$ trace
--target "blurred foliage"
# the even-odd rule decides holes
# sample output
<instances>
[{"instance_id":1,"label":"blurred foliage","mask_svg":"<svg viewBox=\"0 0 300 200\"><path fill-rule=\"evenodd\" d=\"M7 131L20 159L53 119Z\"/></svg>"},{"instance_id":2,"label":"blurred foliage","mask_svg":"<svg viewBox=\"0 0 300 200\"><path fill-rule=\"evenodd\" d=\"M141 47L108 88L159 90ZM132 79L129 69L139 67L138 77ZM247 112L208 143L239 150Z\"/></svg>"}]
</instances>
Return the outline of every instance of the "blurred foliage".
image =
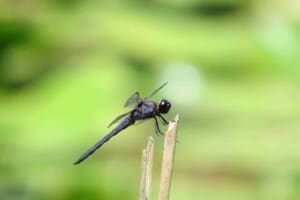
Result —
<instances>
[{"instance_id":1,"label":"blurred foliage","mask_svg":"<svg viewBox=\"0 0 300 200\"><path fill-rule=\"evenodd\" d=\"M71 165L82 152L108 132L107 125L113 117L125 111L122 106L127 96L138 90L145 96L167 79L169 84L154 100L164 97L172 102L172 112L166 116L170 120L177 112L180 116L180 126L171 199L243 200L254 199L297 200L300 194L300 159L298 153L300 149L300 95L299 91L300 75L299 61L300 49L300 25L299 2L294 0L280 1L228 0L216 1L200 0L151 0L102 1L88 0L42 0L0 0L0 195L0 199L138 199L141 151L145 145L146 138L154 133L153 122L147 122L128 129L113 139L84 163L78 166ZM155 136L156 147L155 154L153 197L157 194L162 143L163 139Z\"/></svg>"}]
</instances>

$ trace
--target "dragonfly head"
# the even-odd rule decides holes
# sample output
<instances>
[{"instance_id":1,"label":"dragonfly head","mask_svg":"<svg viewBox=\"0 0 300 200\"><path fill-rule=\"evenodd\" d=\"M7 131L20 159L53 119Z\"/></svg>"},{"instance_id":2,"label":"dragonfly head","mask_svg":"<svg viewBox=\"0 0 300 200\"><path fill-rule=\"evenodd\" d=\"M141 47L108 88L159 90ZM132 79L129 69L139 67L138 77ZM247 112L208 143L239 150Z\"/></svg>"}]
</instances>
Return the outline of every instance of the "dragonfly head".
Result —
<instances>
[{"instance_id":1,"label":"dragonfly head","mask_svg":"<svg viewBox=\"0 0 300 200\"><path fill-rule=\"evenodd\" d=\"M168 100L164 99L162 99L159 104L158 108L160 113L165 113L163 114L168 113L169 109L171 108L171 104Z\"/></svg>"}]
</instances>

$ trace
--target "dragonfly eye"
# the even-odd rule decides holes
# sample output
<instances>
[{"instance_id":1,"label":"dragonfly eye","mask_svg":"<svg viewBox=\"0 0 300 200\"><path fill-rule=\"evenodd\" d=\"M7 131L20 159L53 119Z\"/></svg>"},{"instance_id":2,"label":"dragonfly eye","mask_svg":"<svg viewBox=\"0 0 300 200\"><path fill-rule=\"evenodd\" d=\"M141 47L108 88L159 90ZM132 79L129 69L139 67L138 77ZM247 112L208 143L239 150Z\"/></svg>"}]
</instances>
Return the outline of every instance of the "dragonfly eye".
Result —
<instances>
[{"instance_id":1,"label":"dragonfly eye","mask_svg":"<svg viewBox=\"0 0 300 200\"><path fill-rule=\"evenodd\" d=\"M159 112L162 113L168 113L168 112L171 107L171 103L168 101L164 99L162 99L159 104Z\"/></svg>"}]
</instances>

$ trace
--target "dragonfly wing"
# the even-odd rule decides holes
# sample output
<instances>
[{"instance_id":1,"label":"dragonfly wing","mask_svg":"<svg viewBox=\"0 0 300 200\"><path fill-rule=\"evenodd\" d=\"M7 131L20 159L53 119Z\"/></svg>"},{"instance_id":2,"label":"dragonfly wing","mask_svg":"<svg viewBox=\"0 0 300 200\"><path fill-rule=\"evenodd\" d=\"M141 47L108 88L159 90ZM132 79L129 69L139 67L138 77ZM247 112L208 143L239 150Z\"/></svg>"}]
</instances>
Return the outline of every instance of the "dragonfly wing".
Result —
<instances>
[{"instance_id":1,"label":"dragonfly wing","mask_svg":"<svg viewBox=\"0 0 300 200\"><path fill-rule=\"evenodd\" d=\"M146 97L145 100L149 99L153 96L160 90L167 85L168 82L166 82L163 84L149 95L149 96Z\"/></svg>"},{"instance_id":2,"label":"dragonfly wing","mask_svg":"<svg viewBox=\"0 0 300 200\"><path fill-rule=\"evenodd\" d=\"M128 98L124 105L124 107L134 107L139 104L142 100L140 97L138 92L135 93Z\"/></svg>"},{"instance_id":3,"label":"dragonfly wing","mask_svg":"<svg viewBox=\"0 0 300 200\"><path fill-rule=\"evenodd\" d=\"M129 112L122 114L116 117L108 126L108 128L112 125L114 124L123 118L131 112L130 110Z\"/></svg>"}]
</instances>

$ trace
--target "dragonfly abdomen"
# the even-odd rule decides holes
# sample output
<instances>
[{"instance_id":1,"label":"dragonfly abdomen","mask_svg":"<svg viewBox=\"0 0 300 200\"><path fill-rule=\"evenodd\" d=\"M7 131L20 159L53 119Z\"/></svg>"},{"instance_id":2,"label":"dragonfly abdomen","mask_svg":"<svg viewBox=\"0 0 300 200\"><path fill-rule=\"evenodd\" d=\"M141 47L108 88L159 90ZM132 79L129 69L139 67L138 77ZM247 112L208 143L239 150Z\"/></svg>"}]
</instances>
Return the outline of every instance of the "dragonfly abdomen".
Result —
<instances>
[{"instance_id":1,"label":"dragonfly abdomen","mask_svg":"<svg viewBox=\"0 0 300 200\"><path fill-rule=\"evenodd\" d=\"M109 133L106 135L100 140L86 151L86 152L82 154L78 160L74 163L75 165L80 163L83 161L92 154L98 149L105 143L120 132L125 129L129 126L133 124L135 120L134 119L131 115L130 115L125 118L124 118L122 122Z\"/></svg>"}]
</instances>

